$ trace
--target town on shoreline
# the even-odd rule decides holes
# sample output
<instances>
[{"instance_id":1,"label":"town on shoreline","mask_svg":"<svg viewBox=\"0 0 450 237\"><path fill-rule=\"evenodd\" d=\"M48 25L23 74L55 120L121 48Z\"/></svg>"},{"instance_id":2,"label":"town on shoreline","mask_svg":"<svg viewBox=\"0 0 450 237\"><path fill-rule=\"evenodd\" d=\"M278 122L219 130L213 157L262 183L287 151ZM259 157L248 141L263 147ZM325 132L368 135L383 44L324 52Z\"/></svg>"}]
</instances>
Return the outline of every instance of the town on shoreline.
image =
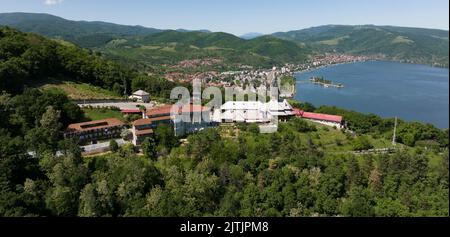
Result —
<instances>
[{"instance_id":1,"label":"town on shoreline","mask_svg":"<svg viewBox=\"0 0 450 237\"><path fill-rule=\"evenodd\" d=\"M212 86L219 87L229 87L248 92L255 93L259 88L263 87L268 88L275 82L274 79L284 77L292 78L288 83L283 83L283 85L278 85L281 89L281 97L292 98L295 94L295 74L319 69L325 67L350 63L378 60L382 60L385 58L381 55L363 56L333 53L335 54L326 54L317 56L300 64L293 64L289 63L282 66L275 66L269 69L254 68L248 65L240 65L237 70L231 71L209 70L210 71L195 72L196 70L206 66L210 66L221 63L219 59L187 60L181 62L176 66L172 67L179 70L188 68L194 72L175 73L174 72L166 73L163 77L170 81L185 83L190 83L195 79L201 80L202 84L208 87Z\"/></svg>"}]
</instances>

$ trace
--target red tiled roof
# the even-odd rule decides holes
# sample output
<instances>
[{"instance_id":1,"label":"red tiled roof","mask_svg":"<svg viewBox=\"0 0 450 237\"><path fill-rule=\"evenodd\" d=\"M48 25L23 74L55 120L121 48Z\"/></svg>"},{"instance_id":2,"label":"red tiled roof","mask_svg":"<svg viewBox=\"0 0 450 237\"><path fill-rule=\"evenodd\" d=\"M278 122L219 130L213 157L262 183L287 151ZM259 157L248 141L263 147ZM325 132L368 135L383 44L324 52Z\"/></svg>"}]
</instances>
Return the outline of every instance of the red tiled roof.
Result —
<instances>
[{"instance_id":1,"label":"red tiled roof","mask_svg":"<svg viewBox=\"0 0 450 237\"><path fill-rule=\"evenodd\" d=\"M135 132L137 136L146 135L152 134L154 133L153 129L146 129L142 130L138 130Z\"/></svg>"},{"instance_id":2,"label":"red tiled roof","mask_svg":"<svg viewBox=\"0 0 450 237\"><path fill-rule=\"evenodd\" d=\"M299 117L301 117L304 111L303 111L299 109L295 108L293 110L295 115Z\"/></svg>"},{"instance_id":3,"label":"red tiled roof","mask_svg":"<svg viewBox=\"0 0 450 237\"><path fill-rule=\"evenodd\" d=\"M170 116L162 116L160 117L156 117L144 119L140 119L135 121L132 123L134 127L135 126L150 125L154 122L167 120L171 120L173 118Z\"/></svg>"},{"instance_id":4,"label":"red tiled roof","mask_svg":"<svg viewBox=\"0 0 450 237\"><path fill-rule=\"evenodd\" d=\"M189 111L194 112L204 112L209 110L208 108L200 105L192 105L192 103Z\"/></svg>"},{"instance_id":5,"label":"red tiled roof","mask_svg":"<svg viewBox=\"0 0 450 237\"><path fill-rule=\"evenodd\" d=\"M171 114L172 106L175 106L173 105L167 105L159 107L158 107L147 111L147 116L149 117L153 117L166 116L170 114ZM182 113L201 112L205 112L209 110L208 108L200 105L196 105L190 104L190 106L183 106L178 109L178 113Z\"/></svg>"},{"instance_id":6,"label":"red tiled roof","mask_svg":"<svg viewBox=\"0 0 450 237\"><path fill-rule=\"evenodd\" d=\"M121 121L119 119L113 118L108 118L110 119L97 120L88 122L72 124L69 125L67 131L87 131L91 130L107 128L117 126L124 126L125 124Z\"/></svg>"},{"instance_id":7,"label":"red tiled roof","mask_svg":"<svg viewBox=\"0 0 450 237\"><path fill-rule=\"evenodd\" d=\"M152 123L152 120L148 119L140 119L138 120L137 120L132 123L134 126L138 126L150 124Z\"/></svg>"},{"instance_id":8,"label":"red tiled roof","mask_svg":"<svg viewBox=\"0 0 450 237\"><path fill-rule=\"evenodd\" d=\"M338 123L341 123L343 119L343 116L325 114L308 112L303 111L298 109L294 109L294 114L295 112L296 116L308 119L320 120Z\"/></svg>"},{"instance_id":9,"label":"red tiled roof","mask_svg":"<svg viewBox=\"0 0 450 237\"><path fill-rule=\"evenodd\" d=\"M141 110L139 109L122 109L121 112L124 113L141 113Z\"/></svg>"},{"instance_id":10,"label":"red tiled roof","mask_svg":"<svg viewBox=\"0 0 450 237\"><path fill-rule=\"evenodd\" d=\"M208 108L200 105L196 105L190 104L190 105L187 109L186 107L188 106L185 106L181 108L180 107L180 112L182 111L183 113L188 112L188 113L191 112L204 112L209 110Z\"/></svg>"},{"instance_id":11,"label":"red tiled roof","mask_svg":"<svg viewBox=\"0 0 450 237\"><path fill-rule=\"evenodd\" d=\"M147 120L151 122L150 123L163 120L170 120L173 118L170 116L161 116L163 117L158 117L150 118Z\"/></svg>"},{"instance_id":12,"label":"red tiled roof","mask_svg":"<svg viewBox=\"0 0 450 237\"><path fill-rule=\"evenodd\" d=\"M148 117L154 117L164 115L170 114L171 113L171 109L172 105L167 105L163 106L155 108L146 111L148 112L146 113Z\"/></svg>"}]
</instances>

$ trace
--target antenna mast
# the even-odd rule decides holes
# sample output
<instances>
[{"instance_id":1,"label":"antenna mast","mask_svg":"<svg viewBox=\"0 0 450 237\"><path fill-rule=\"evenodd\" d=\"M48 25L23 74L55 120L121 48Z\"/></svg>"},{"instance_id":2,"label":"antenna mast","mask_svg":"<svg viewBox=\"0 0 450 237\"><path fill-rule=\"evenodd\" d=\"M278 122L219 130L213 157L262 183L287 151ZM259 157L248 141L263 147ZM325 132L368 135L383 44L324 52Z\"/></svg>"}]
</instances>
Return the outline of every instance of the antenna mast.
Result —
<instances>
[{"instance_id":1,"label":"antenna mast","mask_svg":"<svg viewBox=\"0 0 450 237\"><path fill-rule=\"evenodd\" d=\"M397 126L397 122L398 118L396 117L395 116L395 121L394 130L392 144L394 146L396 146L396 136Z\"/></svg>"}]
</instances>

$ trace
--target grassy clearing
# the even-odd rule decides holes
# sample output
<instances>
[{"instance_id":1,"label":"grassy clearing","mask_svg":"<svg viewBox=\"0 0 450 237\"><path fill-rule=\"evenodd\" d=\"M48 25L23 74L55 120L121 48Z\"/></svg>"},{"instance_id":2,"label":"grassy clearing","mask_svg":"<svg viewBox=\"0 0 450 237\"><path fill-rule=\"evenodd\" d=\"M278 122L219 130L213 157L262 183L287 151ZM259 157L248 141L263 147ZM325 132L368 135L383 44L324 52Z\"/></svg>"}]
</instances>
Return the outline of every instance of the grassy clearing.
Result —
<instances>
[{"instance_id":1,"label":"grassy clearing","mask_svg":"<svg viewBox=\"0 0 450 237\"><path fill-rule=\"evenodd\" d=\"M400 43L411 44L415 42L411 40L406 37L403 36L399 36L395 38L392 42L393 44Z\"/></svg>"},{"instance_id":2,"label":"grassy clearing","mask_svg":"<svg viewBox=\"0 0 450 237\"><path fill-rule=\"evenodd\" d=\"M76 45L70 42L60 39L54 39L52 40L64 46L69 47L76 47Z\"/></svg>"},{"instance_id":3,"label":"grassy clearing","mask_svg":"<svg viewBox=\"0 0 450 237\"><path fill-rule=\"evenodd\" d=\"M328 40L321 41L318 43L327 45L331 46L335 46L339 44L340 42L341 41L346 39L350 37L348 36L342 36L344 37L340 37Z\"/></svg>"},{"instance_id":4,"label":"grassy clearing","mask_svg":"<svg viewBox=\"0 0 450 237\"><path fill-rule=\"evenodd\" d=\"M306 121L308 124L313 125L318 129L314 132L301 133L297 133L299 137L302 144L307 144L311 140L315 144L323 148L324 151L332 153L353 152L354 138L351 134L342 132L343 131L327 126L309 121ZM223 126L219 128L219 132L222 138L227 139L237 139L241 131L233 125L228 126ZM381 137L379 138L375 138L367 134L366 136L370 143L375 149L388 148L392 146L391 141ZM400 143L398 146L404 147Z\"/></svg>"},{"instance_id":5,"label":"grassy clearing","mask_svg":"<svg viewBox=\"0 0 450 237\"><path fill-rule=\"evenodd\" d=\"M83 110L85 114L85 118L88 120L100 120L110 118L116 118L122 121L125 121L125 119L121 112L120 111L102 108L98 109L97 108L93 109L88 108L84 108Z\"/></svg>"},{"instance_id":6,"label":"grassy clearing","mask_svg":"<svg viewBox=\"0 0 450 237\"><path fill-rule=\"evenodd\" d=\"M429 157L429 164L428 164L430 169L434 171L436 171L442 168L443 166L443 156L431 151L424 152L427 157Z\"/></svg>"},{"instance_id":7,"label":"grassy clearing","mask_svg":"<svg viewBox=\"0 0 450 237\"><path fill-rule=\"evenodd\" d=\"M169 52L177 52L175 47L167 46L162 48L161 47L160 51Z\"/></svg>"},{"instance_id":8,"label":"grassy clearing","mask_svg":"<svg viewBox=\"0 0 450 237\"><path fill-rule=\"evenodd\" d=\"M333 152L352 151L353 149L353 139L351 135L345 133L340 130L334 128L319 124L307 120L308 123L317 126L317 132L306 133L302 133L302 139L305 143L310 137L314 143L322 145L327 151ZM369 135L366 136L375 149L387 148L392 146L390 141L384 138L375 138Z\"/></svg>"},{"instance_id":9,"label":"grassy clearing","mask_svg":"<svg viewBox=\"0 0 450 237\"><path fill-rule=\"evenodd\" d=\"M161 46L153 45L142 45L141 47L142 49L155 50L161 49Z\"/></svg>"},{"instance_id":10,"label":"grassy clearing","mask_svg":"<svg viewBox=\"0 0 450 237\"><path fill-rule=\"evenodd\" d=\"M214 46L209 46L211 47L206 47L203 49L207 50L211 50L213 51L218 50L231 51L235 51L234 49L230 48L226 48Z\"/></svg>"},{"instance_id":11,"label":"grassy clearing","mask_svg":"<svg viewBox=\"0 0 450 237\"><path fill-rule=\"evenodd\" d=\"M63 91L72 99L76 100L93 99L121 99L121 97L115 93L105 89L84 83L78 83L67 81L60 81L52 80L38 87L44 90L49 89L55 89Z\"/></svg>"}]
</instances>

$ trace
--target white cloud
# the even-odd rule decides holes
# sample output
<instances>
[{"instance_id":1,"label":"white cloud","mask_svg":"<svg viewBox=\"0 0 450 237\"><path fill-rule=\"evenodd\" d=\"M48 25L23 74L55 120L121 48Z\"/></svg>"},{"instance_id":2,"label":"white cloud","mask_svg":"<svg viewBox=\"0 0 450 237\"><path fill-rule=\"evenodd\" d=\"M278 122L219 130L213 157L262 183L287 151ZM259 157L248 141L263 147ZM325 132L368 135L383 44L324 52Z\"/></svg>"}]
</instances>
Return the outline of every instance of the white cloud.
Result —
<instances>
[{"instance_id":1,"label":"white cloud","mask_svg":"<svg viewBox=\"0 0 450 237\"><path fill-rule=\"evenodd\" d=\"M47 5L55 5L60 3L64 0L45 0L44 4Z\"/></svg>"}]
</instances>

